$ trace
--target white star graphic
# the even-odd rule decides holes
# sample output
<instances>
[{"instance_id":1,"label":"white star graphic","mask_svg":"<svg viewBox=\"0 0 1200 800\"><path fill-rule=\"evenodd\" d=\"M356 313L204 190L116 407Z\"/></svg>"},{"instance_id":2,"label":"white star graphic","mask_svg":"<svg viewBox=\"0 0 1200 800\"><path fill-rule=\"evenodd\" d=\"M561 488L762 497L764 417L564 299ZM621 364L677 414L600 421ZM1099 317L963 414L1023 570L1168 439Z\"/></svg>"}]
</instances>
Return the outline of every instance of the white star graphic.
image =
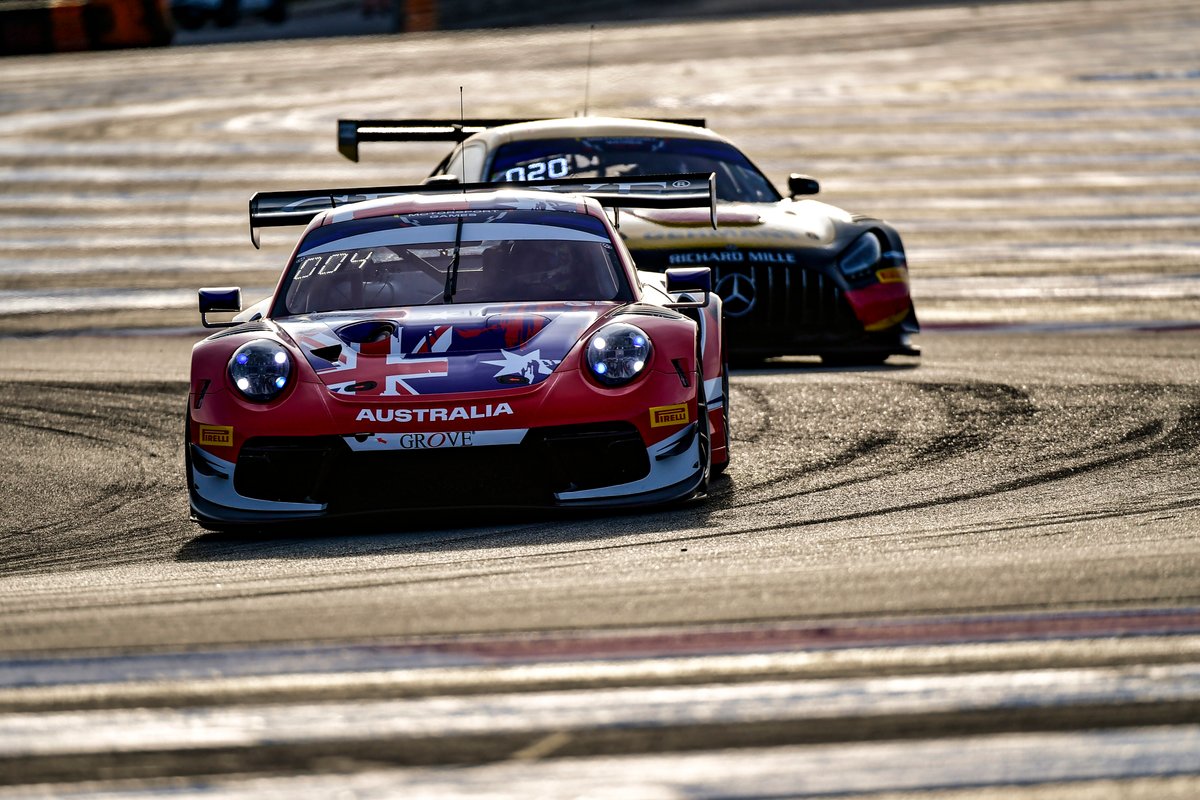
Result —
<instances>
[{"instance_id":1,"label":"white star graphic","mask_svg":"<svg viewBox=\"0 0 1200 800\"><path fill-rule=\"evenodd\" d=\"M502 360L483 361L482 363L502 368L493 376L497 378L507 375L521 375L530 383L536 374L549 375L560 361L540 358L540 350L535 350L527 354L523 354L501 350Z\"/></svg>"}]
</instances>

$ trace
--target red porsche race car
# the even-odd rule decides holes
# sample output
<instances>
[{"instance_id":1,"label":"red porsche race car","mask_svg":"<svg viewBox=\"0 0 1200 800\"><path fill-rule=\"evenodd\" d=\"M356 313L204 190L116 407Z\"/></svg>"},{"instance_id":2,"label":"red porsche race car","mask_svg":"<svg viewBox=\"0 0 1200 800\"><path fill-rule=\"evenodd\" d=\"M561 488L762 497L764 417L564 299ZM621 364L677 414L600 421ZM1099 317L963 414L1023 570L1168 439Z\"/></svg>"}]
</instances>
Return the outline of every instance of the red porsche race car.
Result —
<instances>
[{"instance_id":1,"label":"red porsche race car","mask_svg":"<svg viewBox=\"0 0 1200 800\"><path fill-rule=\"evenodd\" d=\"M660 271L676 266L705 265L713 270L714 290L723 297L730 354L745 359L812 354L834 364L873 364L895 355L917 356L920 351L909 338L920 330L910 294L906 254L898 231L880 219L854 214L812 198L820 189L816 179L793 173L788 180L788 197L783 197L757 167L728 140L705 127L702 119L650 120L596 117L536 120L489 119L443 120L338 120L338 144L341 154L357 162L360 141L451 141L459 143L434 169L428 181L553 181L569 178L628 180L644 174L712 171L717 175L719 229L711 229L706 214L693 209L636 209L621 218L620 232L640 269Z\"/></svg>"},{"instance_id":2,"label":"red porsche race car","mask_svg":"<svg viewBox=\"0 0 1200 800\"><path fill-rule=\"evenodd\" d=\"M721 307L706 266L640 274L603 208L709 206L715 224L713 175L674 175L627 182L566 181L532 190L511 184L435 185L258 193L249 205L253 241L263 227L307 224L272 296L242 312L239 288L200 289L199 306L204 325L227 327L194 346L186 426L187 475L193 520L212 529L413 509L630 506L678 501L705 491L710 474L728 465L728 405ZM212 322L209 314L237 311L232 321Z\"/></svg>"}]
</instances>

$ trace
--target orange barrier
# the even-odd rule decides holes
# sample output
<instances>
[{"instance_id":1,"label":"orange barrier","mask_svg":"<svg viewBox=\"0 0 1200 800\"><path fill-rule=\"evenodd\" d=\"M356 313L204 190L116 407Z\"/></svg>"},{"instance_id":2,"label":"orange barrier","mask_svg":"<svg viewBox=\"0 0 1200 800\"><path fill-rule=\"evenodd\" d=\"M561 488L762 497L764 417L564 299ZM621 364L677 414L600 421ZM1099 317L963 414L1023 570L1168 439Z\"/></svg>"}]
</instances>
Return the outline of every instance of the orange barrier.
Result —
<instances>
[{"instance_id":1,"label":"orange barrier","mask_svg":"<svg viewBox=\"0 0 1200 800\"><path fill-rule=\"evenodd\" d=\"M0 55L74 51L139 46L157 46L169 44L175 34L167 0L20 0L0 4Z\"/></svg>"},{"instance_id":2,"label":"orange barrier","mask_svg":"<svg viewBox=\"0 0 1200 800\"><path fill-rule=\"evenodd\" d=\"M406 32L425 31L432 31L437 29L437 0L398 0L401 4L402 17L399 29Z\"/></svg>"}]
</instances>

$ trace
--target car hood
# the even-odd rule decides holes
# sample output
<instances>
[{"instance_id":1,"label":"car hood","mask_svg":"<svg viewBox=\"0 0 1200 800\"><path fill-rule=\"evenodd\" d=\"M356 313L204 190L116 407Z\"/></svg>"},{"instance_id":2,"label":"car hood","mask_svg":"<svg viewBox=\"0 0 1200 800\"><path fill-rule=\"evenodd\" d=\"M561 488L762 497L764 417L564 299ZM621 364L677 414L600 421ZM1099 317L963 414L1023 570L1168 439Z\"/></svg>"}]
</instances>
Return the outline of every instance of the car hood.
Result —
<instances>
[{"instance_id":1,"label":"car hood","mask_svg":"<svg viewBox=\"0 0 1200 800\"><path fill-rule=\"evenodd\" d=\"M553 373L580 337L616 303L472 304L331 312L279 320L280 326L304 354L316 377L336 395L361 398L393 399L404 396L511 390L539 383Z\"/></svg>"},{"instance_id":2,"label":"car hood","mask_svg":"<svg viewBox=\"0 0 1200 800\"><path fill-rule=\"evenodd\" d=\"M629 210L622 212L620 230L630 250L673 249L735 246L746 248L788 249L829 247L837 239L839 223L850 224L854 219L842 209L814 200L784 200L777 203L722 203L717 208L718 229L712 230L708 208Z\"/></svg>"}]
</instances>

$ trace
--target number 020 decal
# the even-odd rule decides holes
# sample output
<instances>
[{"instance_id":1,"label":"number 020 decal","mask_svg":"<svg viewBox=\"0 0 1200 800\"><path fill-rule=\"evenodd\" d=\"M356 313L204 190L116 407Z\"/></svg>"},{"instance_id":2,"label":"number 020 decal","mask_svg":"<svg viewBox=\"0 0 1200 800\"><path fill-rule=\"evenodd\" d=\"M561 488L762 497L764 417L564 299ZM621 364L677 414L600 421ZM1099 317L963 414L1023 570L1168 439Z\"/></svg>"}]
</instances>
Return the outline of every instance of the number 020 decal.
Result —
<instances>
[{"instance_id":1,"label":"number 020 decal","mask_svg":"<svg viewBox=\"0 0 1200 800\"><path fill-rule=\"evenodd\" d=\"M518 166L508 169L505 173L505 181L534 181L546 178L558 179L567 177L570 171L569 160L565 157L555 157L543 162L535 162L522 166Z\"/></svg>"}]
</instances>

